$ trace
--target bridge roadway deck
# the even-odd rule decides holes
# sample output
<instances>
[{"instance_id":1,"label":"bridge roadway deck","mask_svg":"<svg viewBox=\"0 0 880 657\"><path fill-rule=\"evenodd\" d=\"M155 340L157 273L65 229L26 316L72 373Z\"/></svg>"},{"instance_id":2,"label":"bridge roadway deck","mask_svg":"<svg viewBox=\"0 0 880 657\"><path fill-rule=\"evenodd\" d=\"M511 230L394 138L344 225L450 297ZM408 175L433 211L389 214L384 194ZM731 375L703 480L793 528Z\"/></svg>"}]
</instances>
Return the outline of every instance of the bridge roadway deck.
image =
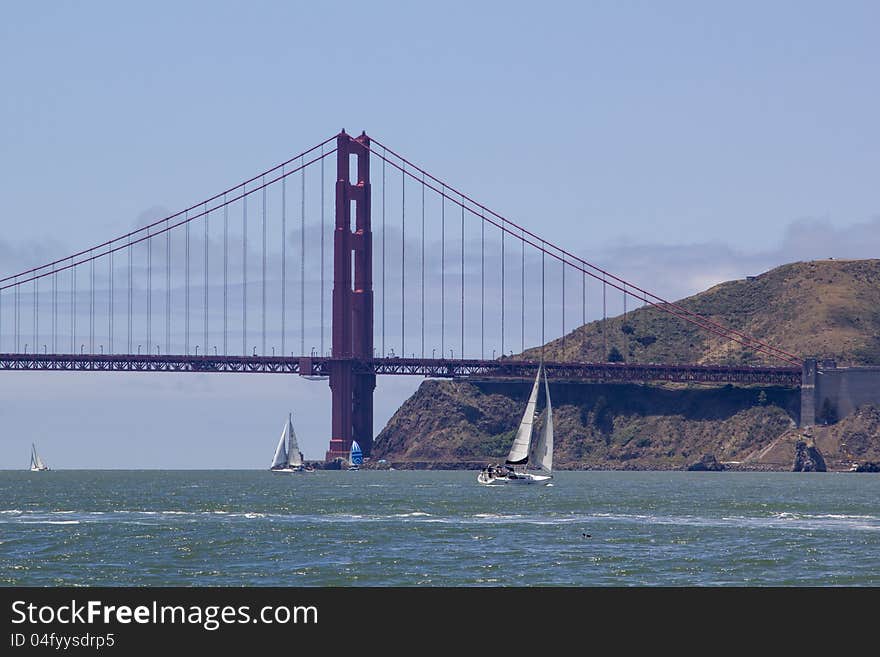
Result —
<instances>
[{"instance_id":1,"label":"bridge roadway deck","mask_svg":"<svg viewBox=\"0 0 880 657\"><path fill-rule=\"evenodd\" d=\"M297 357L262 356L175 355L61 354L7 354L0 354L0 370L139 372L285 373L313 377L327 377L332 358L315 356ZM550 379L555 381L614 382L668 382L691 383L801 385L802 371L797 367L604 363L570 363L546 362L545 366ZM508 359L488 360L385 357L352 361L357 372L374 372L378 375L410 375L434 378L527 379L534 377L539 362Z\"/></svg>"}]
</instances>

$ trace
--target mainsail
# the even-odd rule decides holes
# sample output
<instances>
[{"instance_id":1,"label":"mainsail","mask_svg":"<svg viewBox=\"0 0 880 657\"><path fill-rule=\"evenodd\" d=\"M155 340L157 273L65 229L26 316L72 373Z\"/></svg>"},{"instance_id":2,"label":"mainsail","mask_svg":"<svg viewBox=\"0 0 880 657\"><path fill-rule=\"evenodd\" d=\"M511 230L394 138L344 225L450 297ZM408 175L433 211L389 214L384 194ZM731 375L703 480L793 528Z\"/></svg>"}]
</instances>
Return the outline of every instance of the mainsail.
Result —
<instances>
[{"instance_id":1,"label":"mainsail","mask_svg":"<svg viewBox=\"0 0 880 657\"><path fill-rule=\"evenodd\" d=\"M42 470L47 468L36 451L34 444L32 442L31 467L33 469L37 469Z\"/></svg>"},{"instance_id":2,"label":"mainsail","mask_svg":"<svg viewBox=\"0 0 880 657\"><path fill-rule=\"evenodd\" d=\"M288 454L287 445L288 433L290 426L290 419L285 426L280 437L270 469L274 469L286 465L288 460Z\"/></svg>"},{"instance_id":3,"label":"mainsail","mask_svg":"<svg viewBox=\"0 0 880 657\"><path fill-rule=\"evenodd\" d=\"M289 466L294 467L302 466L303 462L298 443L297 437L292 424L292 420L289 414L288 424L286 428L288 436L288 451L287 462Z\"/></svg>"},{"instance_id":4,"label":"mainsail","mask_svg":"<svg viewBox=\"0 0 880 657\"><path fill-rule=\"evenodd\" d=\"M553 450L553 425L552 406L547 379L545 370L544 375L544 384L546 400L546 416L543 429L535 446L530 457L531 462L536 465L544 472L549 473L552 471Z\"/></svg>"},{"instance_id":5,"label":"mainsail","mask_svg":"<svg viewBox=\"0 0 880 657\"><path fill-rule=\"evenodd\" d=\"M527 463L534 421L535 412L539 390L539 382L543 366L541 365L536 376L529 399L515 438L507 458L506 463L510 465L522 465Z\"/></svg>"}]
</instances>

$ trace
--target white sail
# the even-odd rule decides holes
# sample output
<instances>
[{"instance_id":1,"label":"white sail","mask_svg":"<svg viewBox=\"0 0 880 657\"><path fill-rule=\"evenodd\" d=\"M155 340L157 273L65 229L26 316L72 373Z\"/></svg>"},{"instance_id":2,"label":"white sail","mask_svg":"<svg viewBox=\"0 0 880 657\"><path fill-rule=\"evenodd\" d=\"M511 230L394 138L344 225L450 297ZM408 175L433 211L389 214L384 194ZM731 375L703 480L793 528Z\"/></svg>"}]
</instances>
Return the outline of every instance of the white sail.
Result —
<instances>
[{"instance_id":1,"label":"white sail","mask_svg":"<svg viewBox=\"0 0 880 657\"><path fill-rule=\"evenodd\" d=\"M527 463L531 440L538 394L539 390L539 382L543 366L541 365L536 376L528 402L506 462L510 465Z\"/></svg>"},{"instance_id":2,"label":"white sail","mask_svg":"<svg viewBox=\"0 0 880 657\"><path fill-rule=\"evenodd\" d=\"M553 424L552 405L549 391L549 387L545 371L544 376L544 382L546 401L546 416L543 428L538 440L530 457L530 461L539 467L544 472L549 473L552 471L553 449L553 433L554 429Z\"/></svg>"},{"instance_id":3,"label":"white sail","mask_svg":"<svg viewBox=\"0 0 880 657\"><path fill-rule=\"evenodd\" d=\"M35 446L32 442L32 448L31 465L32 469L36 469L43 470L47 468L44 463L36 451Z\"/></svg>"},{"instance_id":4,"label":"white sail","mask_svg":"<svg viewBox=\"0 0 880 657\"><path fill-rule=\"evenodd\" d=\"M287 462L290 467L298 467L303 465L302 457L300 451L296 434L292 424L290 415L286 429L288 436L288 457Z\"/></svg>"},{"instance_id":5,"label":"white sail","mask_svg":"<svg viewBox=\"0 0 880 657\"><path fill-rule=\"evenodd\" d=\"M276 449L275 454L270 469L273 469L277 467L286 465L288 457L287 444L289 421L284 427Z\"/></svg>"}]
</instances>

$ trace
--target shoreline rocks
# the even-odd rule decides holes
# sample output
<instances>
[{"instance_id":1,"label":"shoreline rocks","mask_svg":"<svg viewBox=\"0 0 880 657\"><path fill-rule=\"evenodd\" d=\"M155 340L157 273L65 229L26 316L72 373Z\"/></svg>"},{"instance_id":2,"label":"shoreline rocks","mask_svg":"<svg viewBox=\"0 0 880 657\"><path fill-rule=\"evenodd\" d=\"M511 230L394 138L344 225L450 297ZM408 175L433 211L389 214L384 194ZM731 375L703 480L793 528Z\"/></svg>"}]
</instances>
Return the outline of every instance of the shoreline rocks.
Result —
<instances>
[{"instance_id":1,"label":"shoreline rocks","mask_svg":"<svg viewBox=\"0 0 880 657\"><path fill-rule=\"evenodd\" d=\"M806 440L798 440L795 445L795 455L792 472L827 472L827 467L824 458L813 442L808 443Z\"/></svg>"},{"instance_id":2,"label":"shoreline rocks","mask_svg":"<svg viewBox=\"0 0 880 657\"><path fill-rule=\"evenodd\" d=\"M725 469L724 465L718 462L714 454L703 454L699 461L693 462L686 467L686 470L691 471L722 471Z\"/></svg>"}]
</instances>

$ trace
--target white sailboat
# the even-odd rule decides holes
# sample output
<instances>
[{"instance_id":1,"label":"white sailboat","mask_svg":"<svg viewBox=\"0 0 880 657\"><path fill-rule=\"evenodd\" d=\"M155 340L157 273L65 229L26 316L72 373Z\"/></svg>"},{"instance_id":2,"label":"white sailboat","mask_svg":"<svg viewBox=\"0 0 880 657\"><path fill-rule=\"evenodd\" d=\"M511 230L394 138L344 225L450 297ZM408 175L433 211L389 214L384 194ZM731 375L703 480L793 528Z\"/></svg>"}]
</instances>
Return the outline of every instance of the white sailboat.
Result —
<instances>
[{"instance_id":1,"label":"white sailboat","mask_svg":"<svg viewBox=\"0 0 880 657\"><path fill-rule=\"evenodd\" d=\"M48 471L49 469L47 465L43 462L41 458L37 452L34 444L32 442L32 448L30 466L30 471L34 472L43 471Z\"/></svg>"},{"instance_id":2,"label":"white sailboat","mask_svg":"<svg viewBox=\"0 0 880 657\"><path fill-rule=\"evenodd\" d=\"M274 456L270 469L273 472L285 473L310 471L313 469L304 465L303 456L299 448L296 434L293 428L291 414L288 419L283 428Z\"/></svg>"},{"instance_id":3,"label":"white sailboat","mask_svg":"<svg viewBox=\"0 0 880 657\"><path fill-rule=\"evenodd\" d=\"M503 468L490 466L482 471L477 478L478 483L486 485L507 484L549 484L552 477L553 445L553 430L552 407L546 373L542 363L537 373L525 411ZM546 399L546 419L538 440L532 445L532 436L538 398L540 378L544 374L544 387ZM539 473L530 472L526 469L530 466L537 468Z\"/></svg>"}]
</instances>

